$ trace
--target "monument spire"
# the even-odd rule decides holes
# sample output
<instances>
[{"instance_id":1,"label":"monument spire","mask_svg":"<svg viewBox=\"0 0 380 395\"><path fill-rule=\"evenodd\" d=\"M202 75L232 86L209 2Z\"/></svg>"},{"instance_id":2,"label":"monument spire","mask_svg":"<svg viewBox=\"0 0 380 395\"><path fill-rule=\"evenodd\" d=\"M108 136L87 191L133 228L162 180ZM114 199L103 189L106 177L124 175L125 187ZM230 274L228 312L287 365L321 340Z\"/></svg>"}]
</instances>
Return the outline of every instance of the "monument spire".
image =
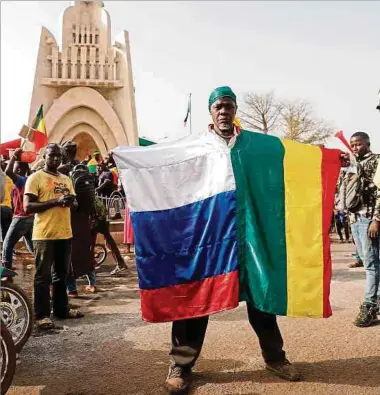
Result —
<instances>
[{"instance_id":1,"label":"monument spire","mask_svg":"<svg viewBox=\"0 0 380 395\"><path fill-rule=\"evenodd\" d=\"M124 31L124 39L120 42L111 44L111 20L101 1L93 1L76 1L64 11L62 27L62 49L60 49L54 37L46 28L42 28L30 114L31 120L40 105L44 104L46 125L49 141L60 143L69 139L77 142L79 158L97 149L104 155L111 149L119 145L138 145L138 138L131 59L128 33Z\"/></svg>"}]
</instances>

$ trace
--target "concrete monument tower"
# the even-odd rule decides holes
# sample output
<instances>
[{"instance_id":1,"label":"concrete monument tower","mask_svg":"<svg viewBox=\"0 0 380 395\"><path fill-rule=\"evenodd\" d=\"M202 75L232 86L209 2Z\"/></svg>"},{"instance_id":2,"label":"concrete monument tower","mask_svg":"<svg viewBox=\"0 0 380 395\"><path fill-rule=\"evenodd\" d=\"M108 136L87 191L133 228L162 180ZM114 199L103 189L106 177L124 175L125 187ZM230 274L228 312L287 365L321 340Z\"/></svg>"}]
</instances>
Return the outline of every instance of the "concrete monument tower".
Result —
<instances>
[{"instance_id":1,"label":"concrete monument tower","mask_svg":"<svg viewBox=\"0 0 380 395\"><path fill-rule=\"evenodd\" d=\"M108 150L120 145L138 145L138 137L129 38L128 32L124 31L122 42L111 43L111 25L109 13L103 8L103 1L75 1L74 5L65 10L63 20L62 49L60 50L53 35L44 26L42 29L29 118L30 125L40 105L44 104L44 113L49 142L63 143L68 140L74 140L78 145L78 155L80 159L98 149L104 157Z\"/></svg>"}]
</instances>

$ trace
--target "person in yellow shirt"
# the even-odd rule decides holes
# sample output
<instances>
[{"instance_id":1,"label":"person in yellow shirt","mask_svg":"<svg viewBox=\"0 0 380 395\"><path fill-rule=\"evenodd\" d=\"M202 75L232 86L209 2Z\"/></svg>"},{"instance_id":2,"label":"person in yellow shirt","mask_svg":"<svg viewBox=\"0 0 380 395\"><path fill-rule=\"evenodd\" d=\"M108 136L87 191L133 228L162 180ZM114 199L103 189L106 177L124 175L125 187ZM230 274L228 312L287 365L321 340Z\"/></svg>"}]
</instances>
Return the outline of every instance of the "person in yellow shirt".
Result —
<instances>
[{"instance_id":1,"label":"person in yellow shirt","mask_svg":"<svg viewBox=\"0 0 380 395\"><path fill-rule=\"evenodd\" d=\"M44 168L31 175L27 181L24 194L24 209L27 214L35 214L33 231L32 235L35 255L36 269L34 284L34 307L37 326L41 329L50 329L55 326L50 318L50 288L52 268L54 273L53 280L53 313L55 317L63 319L84 317L81 312L69 309L66 288L66 280L71 257L71 244L72 234L70 209L76 206L75 195L73 185L69 177L58 172L58 168L62 160L62 155L60 146L56 144L49 144L44 153L45 164Z\"/></svg>"},{"instance_id":2,"label":"person in yellow shirt","mask_svg":"<svg viewBox=\"0 0 380 395\"><path fill-rule=\"evenodd\" d=\"M2 237L3 242L4 240L9 228L12 221L13 212L12 207L12 197L11 197L13 186L13 182L11 178L5 175L4 196L0 204L1 227ZM1 164L3 172L5 170L4 166L6 166L5 160Z\"/></svg>"},{"instance_id":3,"label":"person in yellow shirt","mask_svg":"<svg viewBox=\"0 0 380 395\"><path fill-rule=\"evenodd\" d=\"M96 172L97 165L102 161L99 151L95 151L93 154L93 158L91 158L87 164L89 171L91 174L95 174Z\"/></svg>"}]
</instances>

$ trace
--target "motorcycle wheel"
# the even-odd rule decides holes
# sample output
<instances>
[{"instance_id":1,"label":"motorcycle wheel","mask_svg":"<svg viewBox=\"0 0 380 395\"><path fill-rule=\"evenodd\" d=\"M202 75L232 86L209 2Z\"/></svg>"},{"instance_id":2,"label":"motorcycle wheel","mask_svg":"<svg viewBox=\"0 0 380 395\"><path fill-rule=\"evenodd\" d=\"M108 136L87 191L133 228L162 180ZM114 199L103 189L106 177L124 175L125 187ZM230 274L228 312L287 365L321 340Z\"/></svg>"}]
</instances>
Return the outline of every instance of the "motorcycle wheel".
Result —
<instances>
[{"instance_id":1,"label":"motorcycle wheel","mask_svg":"<svg viewBox=\"0 0 380 395\"><path fill-rule=\"evenodd\" d=\"M94 250L94 257L95 265L98 266L102 264L105 260L107 256L107 250L105 246L101 244L96 244Z\"/></svg>"},{"instance_id":2,"label":"motorcycle wheel","mask_svg":"<svg viewBox=\"0 0 380 395\"><path fill-rule=\"evenodd\" d=\"M5 325L11 334L17 353L19 353L24 345L30 337L33 327L33 312L31 303L25 291L17 285L7 281L1 282L1 297L0 306L2 321Z\"/></svg>"},{"instance_id":3,"label":"motorcycle wheel","mask_svg":"<svg viewBox=\"0 0 380 395\"><path fill-rule=\"evenodd\" d=\"M16 365L16 349L12 337L11 333L7 330L6 326L1 322L1 395L5 395L10 387L15 373Z\"/></svg>"}]
</instances>

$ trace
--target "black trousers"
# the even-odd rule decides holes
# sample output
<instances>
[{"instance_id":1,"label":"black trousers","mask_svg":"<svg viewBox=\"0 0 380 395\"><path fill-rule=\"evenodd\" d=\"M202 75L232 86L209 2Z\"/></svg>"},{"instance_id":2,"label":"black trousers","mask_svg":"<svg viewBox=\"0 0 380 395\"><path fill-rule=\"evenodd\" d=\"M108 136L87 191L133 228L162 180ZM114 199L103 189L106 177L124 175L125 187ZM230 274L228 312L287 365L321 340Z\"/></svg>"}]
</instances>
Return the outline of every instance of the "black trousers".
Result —
<instances>
[{"instance_id":1,"label":"black trousers","mask_svg":"<svg viewBox=\"0 0 380 395\"><path fill-rule=\"evenodd\" d=\"M54 315L59 318L66 318L68 311L68 298L66 290L66 283L71 256L71 239L67 240L44 240L34 241L34 246L36 269L34 284L34 307L36 320L48 317L50 317L51 308L50 301L50 284L52 283L53 292L52 297Z\"/></svg>"},{"instance_id":2,"label":"black trousers","mask_svg":"<svg viewBox=\"0 0 380 395\"><path fill-rule=\"evenodd\" d=\"M342 230L344 230L345 236L346 241L350 240L350 229L349 231L350 226L348 220L344 220L343 223L338 216L335 216L335 219L336 229L340 240L343 241L343 237Z\"/></svg>"},{"instance_id":3,"label":"black trousers","mask_svg":"<svg viewBox=\"0 0 380 395\"><path fill-rule=\"evenodd\" d=\"M107 244L111 248L111 253L118 266L122 267L126 266L125 262L121 255L120 251L115 241L110 232L109 227L109 222L105 221L98 221L98 225L93 229L91 231L91 235L92 239L91 244L91 256L94 257L94 249L96 241L97 235L99 233L103 235Z\"/></svg>"},{"instance_id":4,"label":"black trousers","mask_svg":"<svg viewBox=\"0 0 380 395\"><path fill-rule=\"evenodd\" d=\"M172 348L170 354L174 363L185 368L192 368L198 358L201 351L205 336L209 318L210 317L206 316L200 318L190 319L173 322L172 329ZM268 363L282 361L286 358L283 349L283 340L277 322L275 315L262 312L251 305L247 303L247 308L249 321L253 329L258 337L264 360Z\"/></svg>"},{"instance_id":5,"label":"black trousers","mask_svg":"<svg viewBox=\"0 0 380 395\"><path fill-rule=\"evenodd\" d=\"M0 206L1 231L2 233L2 241L4 242L7 233L12 221L13 213L12 209L6 206Z\"/></svg>"}]
</instances>

